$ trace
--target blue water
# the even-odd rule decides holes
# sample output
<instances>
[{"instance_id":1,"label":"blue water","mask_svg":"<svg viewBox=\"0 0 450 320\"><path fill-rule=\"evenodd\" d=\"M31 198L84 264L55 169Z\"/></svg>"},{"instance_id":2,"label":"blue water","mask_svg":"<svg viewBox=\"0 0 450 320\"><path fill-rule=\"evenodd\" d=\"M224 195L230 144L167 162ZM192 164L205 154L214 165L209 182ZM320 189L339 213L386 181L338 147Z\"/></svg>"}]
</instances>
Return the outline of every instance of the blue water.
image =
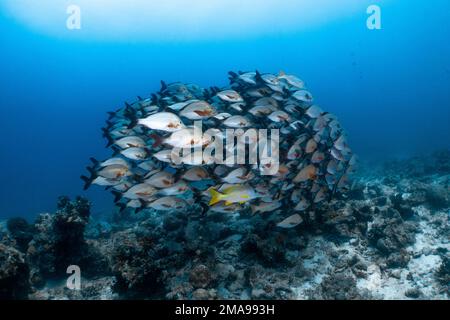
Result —
<instances>
[{"instance_id":1,"label":"blue water","mask_svg":"<svg viewBox=\"0 0 450 320\"><path fill-rule=\"evenodd\" d=\"M121 107L124 101L132 101L137 95L145 96L159 89L159 80L192 82L203 86L227 84L227 71L232 70L258 70L268 72L286 71L302 78L323 109L337 114L348 134L351 146L360 157L377 161L450 147L450 27L450 3L446 0L420 1L396 0L382 6L382 30L367 30L365 11L308 28L250 35L246 37L180 41L156 41L146 40L120 41L83 38L59 37L33 29L10 15L0 11L0 132L1 136L0 161L0 218L18 215L32 218L37 213L53 210L58 195L85 195L94 202L94 211L99 214L111 212L112 196L97 187L84 193L79 175L84 173L90 155L99 158L110 156L100 132L106 117L106 112Z\"/></svg>"}]
</instances>

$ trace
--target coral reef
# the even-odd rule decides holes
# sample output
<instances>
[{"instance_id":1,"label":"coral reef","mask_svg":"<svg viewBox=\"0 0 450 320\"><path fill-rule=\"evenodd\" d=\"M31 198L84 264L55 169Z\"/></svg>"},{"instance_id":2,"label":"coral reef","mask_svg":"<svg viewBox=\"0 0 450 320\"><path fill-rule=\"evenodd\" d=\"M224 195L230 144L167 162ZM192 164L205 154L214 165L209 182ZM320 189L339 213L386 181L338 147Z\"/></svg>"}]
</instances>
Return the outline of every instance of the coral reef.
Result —
<instances>
[{"instance_id":1,"label":"coral reef","mask_svg":"<svg viewBox=\"0 0 450 320\"><path fill-rule=\"evenodd\" d=\"M11 299L157 299L448 299L450 278L449 167L431 155L437 165L430 167L422 162L429 158L413 158L369 170L363 166L355 181L352 190L311 215L304 215L304 223L293 229L277 228L273 213L208 213L204 216L199 209L187 214L171 212L162 215L152 210L144 210L137 214L128 210L114 213L108 221L99 221L90 217L90 204L82 197L72 201L64 197L59 200L56 214L41 214L33 225L21 219L11 220L0 228L0 297ZM82 273L81 290L71 290L66 287L67 265L79 265Z\"/></svg>"},{"instance_id":2,"label":"coral reef","mask_svg":"<svg viewBox=\"0 0 450 320\"><path fill-rule=\"evenodd\" d=\"M108 263L105 257L104 259L96 247L85 240L84 235L85 228L89 221L90 211L90 204L86 199L78 198L72 202L66 197L61 197L58 201L56 214L52 215L48 214L41 214L35 223L36 233L28 246L27 253L27 258L32 267L31 272L31 282L38 287L45 284L44 279L50 278L59 278L66 275L66 270L69 265L78 265L83 271L84 276L96 276L100 270L102 273L108 269Z\"/></svg>"},{"instance_id":3,"label":"coral reef","mask_svg":"<svg viewBox=\"0 0 450 320\"><path fill-rule=\"evenodd\" d=\"M22 253L12 247L0 244L0 300L9 299L22 299L26 298L30 289L29 280L29 268L25 261Z\"/></svg>"}]
</instances>

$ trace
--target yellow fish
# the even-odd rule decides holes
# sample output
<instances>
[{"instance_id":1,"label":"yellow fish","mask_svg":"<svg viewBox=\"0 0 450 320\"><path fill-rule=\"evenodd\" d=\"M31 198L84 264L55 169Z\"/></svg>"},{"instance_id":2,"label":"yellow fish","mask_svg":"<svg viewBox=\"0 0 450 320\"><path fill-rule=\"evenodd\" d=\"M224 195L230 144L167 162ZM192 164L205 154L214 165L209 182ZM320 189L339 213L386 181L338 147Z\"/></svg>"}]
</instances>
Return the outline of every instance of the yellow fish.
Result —
<instances>
[{"instance_id":1,"label":"yellow fish","mask_svg":"<svg viewBox=\"0 0 450 320\"><path fill-rule=\"evenodd\" d=\"M214 189L208 189L211 196L211 199L209 203L209 207L221 201L225 201L225 205L230 205L234 203L238 203L242 204L252 200L259 197L259 196L252 187L245 185L235 185L225 188L222 193Z\"/></svg>"}]
</instances>

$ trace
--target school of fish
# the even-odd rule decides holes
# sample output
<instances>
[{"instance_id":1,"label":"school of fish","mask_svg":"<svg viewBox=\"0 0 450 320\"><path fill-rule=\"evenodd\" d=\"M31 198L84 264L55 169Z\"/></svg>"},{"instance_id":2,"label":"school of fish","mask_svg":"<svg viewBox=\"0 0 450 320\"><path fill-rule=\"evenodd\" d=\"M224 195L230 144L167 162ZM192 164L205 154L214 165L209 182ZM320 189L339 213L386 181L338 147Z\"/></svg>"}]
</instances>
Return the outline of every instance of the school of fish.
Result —
<instances>
[{"instance_id":1,"label":"school of fish","mask_svg":"<svg viewBox=\"0 0 450 320\"><path fill-rule=\"evenodd\" d=\"M142 98L113 112L109 112L109 117L102 131L113 153L112 157L101 161L91 158L92 165L87 167L90 174L81 176L87 190L92 184L107 188L114 194L116 205L122 210L129 208L139 211L148 208L163 212L174 210L189 210L193 204L199 204L205 212L234 213L250 210L254 214L280 212L280 221L277 225L282 228L292 228L302 223L304 214L332 200L336 193L343 193L350 188L349 176L353 173L357 161L348 145L345 133L335 116L323 110L315 104L312 94L306 90L304 82L295 76L281 72L277 75L256 72L229 72L230 86L226 88L213 87L205 89L193 84L175 83L167 84L162 82L161 90L147 98ZM191 158L181 159L176 164L171 156L173 148L207 148L215 138L206 134L199 136L194 135L194 122L202 120L203 131L210 129L222 132L226 129L279 129L278 171L269 175L263 173L272 163L259 164L220 164L212 159L203 159L201 163L192 163ZM257 144L248 140L249 147Z\"/></svg>"}]
</instances>

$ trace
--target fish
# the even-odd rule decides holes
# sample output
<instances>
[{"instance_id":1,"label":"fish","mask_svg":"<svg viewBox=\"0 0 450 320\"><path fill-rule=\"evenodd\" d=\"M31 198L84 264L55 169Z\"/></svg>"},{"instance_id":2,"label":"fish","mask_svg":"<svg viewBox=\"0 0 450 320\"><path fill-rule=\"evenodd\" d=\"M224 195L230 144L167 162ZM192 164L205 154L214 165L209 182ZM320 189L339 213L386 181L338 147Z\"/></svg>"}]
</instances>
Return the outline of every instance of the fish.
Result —
<instances>
[{"instance_id":1,"label":"fish","mask_svg":"<svg viewBox=\"0 0 450 320\"><path fill-rule=\"evenodd\" d=\"M226 204L222 202L223 203L218 203L211 206L209 208L212 212L223 213L235 213L240 211L243 210L243 206L238 203L235 203L226 205Z\"/></svg>"},{"instance_id":2,"label":"fish","mask_svg":"<svg viewBox=\"0 0 450 320\"><path fill-rule=\"evenodd\" d=\"M305 167L294 177L293 182L297 183L300 182L304 182L310 180L315 180L317 177L317 168L313 165L311 164Z\"/></svg>"},{"instance_id":3,"label":"fish","mask_svg":"<svg viewBox=\"0 0 450 320\"><path fill-rule=\"evenodd\" d=\"M302 223L303 221L302 217L298 214L294 214L290 216L277 224L278 227L283 228L292 228Z\"/></svg>"},{"instance_id":4,"label":"fish","mask_svg":"<svg viewBox=\"0 0 450 320\"><path fill-rule=\"evenodd\" d=\"M136 185L135 185L129 189L124 193L123 192L123 197L129 199L133 200L140 199L146 200L150 199L157 193L157 189L150 185L146 183L141 183Z\"/></svg>"},{"instance_id":5,"label":"fish","mask_svg":"<svg viewBox=\"0 0 450 320\"><path fill-rule=\"evenodd\" d=\"M226 90L219 92L217 95L220 99L227 102L234 103L242 102L244 101L242 97L241 97L239 93L233 90Z\"/></svg>"},{"instance_id":6,"label":"fish","mask_svg":"<svg viewBox=\"0 0 450 320\"><path fill-rule=\"evenodd\" d=\"M168 83L162 81L160 90L147 97L141 97L119 109L109 112L102 133L112 154L109 158L99 161L92 157L88 168L89 174L81 175L84 190L94 185L110 190L114 195L114 201L121 211L127 208L137 211L155 209L163 213L175 210L188 210L194 203L201 213L211 212L229 214L251 211L255 213L270 213L270 219L279 219L281 228L288 228L302 222L302 215L294 215L283 220L282 214L288 210L312 215L323 206L327 206L336 194L345 193L350 189L352 175L357 167L357 160L350 147L348 137L335 115L324 111L314 103L313 97L299 77L281 72L277 74L256 72L231 72L229 73L230 85L221 88L215 86L205 89L195 84L178 82ZM277 140L260 141L261 129L278 131ZM243 150L247 153L238 159L244 163L226 162ZM229 129L233 129L234 143L225 143ZM251 152L258 155L256 163L249 163ZM256 135L246 130L255 129ZM272 131L267 137L274 138ZM271 153L269 159L263 155ZM222 140L224 144L215 145Z\"/></svg>"},{"instance_id":7,"label":"fish","mask_svg":"<svg viewBox=\"0 0 450 320\"><path fill-rule=\"evenodd\" d=\"M185 127L184 123L181 120L178 116L172 113L168 112L160 112L149 116L143 119L138 119L138 124L142 125L151 129L164 131L169 132L173 132L181 129Z\"/></svg>"},{"instance_id":8,"label":"fish","mask_svg":"<svg viewBox=\"0 0 450 320\"><path fill-rule=\"evenodd\" d=\"M314 198L314 203L318 203L324 201L327 197L327 193L325 188L321 188L316 194Z\"/></svg>"},{"instance_id":9,"label":"fish","mask_svg":"<svg viewBox=\"0 0 450 320\"><path fill-rule=\"evenodd\" d=\"M180 115L181 116L187 118L191 120L200 120L209 118L217 114L216 110L212 105L207 102L203 101L197 101L190 104L181 110Z\"/></svg>"},{"instance_id":10,"label":"fish","mask_svg":"<svg viewBox=\"0 0 450 320\"><path fill-rule=\"evenodd\" d=\"M218 114L217 114L213 117L219 120L224 120L232 116L230 113L223 112Z\"/></svg>"},{"instance_id":11,"label":"fish","mask_svg":"<svg viewBox=\"0 0 450 320\"><path fill-rule=\"evenodd\" d=\"M255 106L248 110L248 112L254 116L260 117L269 115L276 111L277 110L274 106L270 105L258 105L260 106Z\"/></svg>"},{"instance_id":12,"label":"fish","mask_svg":"<svg viewBox=\"0 0 450 320\"><path fill-rule=\"evenodd\" d=\"M127 136L125 137L124 137L115 142L115 145L119 146L120 148L124 149L132 147L138 148L142 148L146 147L146 145L145 141L141 138L137 136Z\"/></svg>"},{"instance_id":13,"label":"fish","mask_svg":"<svg viewBox=\"0 0 450 320\"><path fill-rule=\"evenodd\" d=\"M278 80L286 82L287 84L296 89L301 89L305 87L305 85L303 81L297 77L293 75L288 75L283 72L278 76Z\"/></svg>"},{"instance_id":14,"label":"fish","mask_svg":"<svg viewBox=\"0 0 450 320\"><path fill-rule=\"evenodd\" d=\"M248 127L252 124L251 123L247 117L239 115L234 115L236 116L232 116L226 119L223 123L225 126L233 128L243 128Z\"/></svg>"},{"instance_id":15,"label":"fish","mask_svg":"<svg viewBox=\"0 0 450 320\"><path fill-rule=\"evenodd\" d=\"M314 164L317 164L322 163L325 159L325 154L322 152L317 150L317 151L314 152L311 158L311 162Z\"/></svg>"},{"instance_id":16,"label":"fish","mask_svg":"<svg viewBox=\"0 0 450 320\"><path fill-rule=\"evenodd\" d=\"M161 189L158 193L159 194L167 196L172 196L181 195L189 191L190 189L188 185L185 181L181 180L169 186L162 188Z\"/></svg>"},{"instance_id":17,"label":"fish","mask_svg":"<svg viewBox=\"0 0 450 320\"><path fill-rule=\"evenodd\" d=\"M283 111L279 110L272 113L268 116L269 119L275 122L279 122L288 121L290 120L290 118L289 114Z\"/></svg>"},{"instance_id":18,"label":"fish","mask_svg":"<svg viewBox=\"0 0 450 320\"><path fill-rule=\"evenodd\" d=\"M307 103L311 103L313 101L313 97L310 92L309 92L305 90L298 90L291 96L295 99L299 101Z\"/></svg>"},{"instance_id":19,"label":"fish","mask_svg":"<svg viewBox=\"0 0 450 320\"><path fill-rule=\"evenodd\" d=\"M226 183L233 184L240 184L250 180L253 179L254 175L251 171L247 173L247 169L243 167L241 167L232 171L226 176L222 178L222 181Z\"/></svg>"},{"instance_id":20,"label":"fish","mask_svg":"<svg viewBox=\"0 0 450 320\"><path fill-rule=\"evenodd\" d=\"M193 167L186 171L182 176L182 178L188 181L200 181L204 180L209 179L210 176L208 172L205 168L196 166L197 167Z\"/></svg>"},{"instance_id":21,"label":"fish","mask_svg":"<svg viewBox=\"0 0 450 320\"><path fill-rule=\"evenodd\" d=\"M179 111L188 105L194 103L200 101L195 99L194 100L190 100L176 103L168 106L168 108L175 111Z\"/></svg>"},{"instance_id":22,"label":"fish","mask_svg":"<svg viewBox=\"0 0 450 320\"><path fill-rule=\"evenodd\" d=\"M255 76L256 78L256 72L245 72L247 73L240 74L238 78L244 82L251 85L256 85Z\"/></svg>"},{"instance_id":23,"label":"fish","mask_svg":"<svg viewBox=\"0 0 450 320\"><path fill-rule=\"evenodd\" d=\"M302 197L301 198L297 203L294 208L294 211L303 211L307 209L310 205L309 201L306 198Z\"/></svg>"},{"instance_id":24,"label":"fish","mask_svg":"<svg viewBox=\"0 0 450 320\"><path fill-rule=\"evenodd\" d=\"M212 137L210 135L201 133L199 134L196 133L195 128L184 128L173 133L167 138L162 140L162 143L169 145L173 147L182 148L191 148L206 146L212 141Z\"/></svg>"},{"instance_id":25,"label":"fish","mask_svg":"<svg viewBox=\"0 0 450 320\"><path fill-rule=\"evenodd\" d=\"M144 181L146 183L150 185L159 189L171 187L174 184L175 180L174 176L170 173L165 171L160 171L153 174Z\"/></svg>"},{"instance_id":26,"label":"fish","mask_svg":"<svg viewBox=\"0 0 450 320\"><path fill-rule=\"evenodd\" d=\"M334 142L334 146L337 150L342 151L346 149L347 147L347 145L346 140L344 135L342 135Z\"/></svg>"},{"instance_id":27,"label":"fish","mask_svg":"<svg viewBox=\"0 0 450 320\"><path fill-rule=\"evenodd\" d=\"M271 90L269 88L265 87L258 87L260 88L255 88L251 89L246 92L247 95L253 98L262 98L266 96L271 94Z\"/></svg>"},{"instance_id":28,"label":"fish","mask_svg":"<svg viewBox=\"0 0 450 320\"><path fill-rule=\"evenodd\" d=\"M157 166L157 165L154 161L150 159L151 160L146 160L140 163L139 163L137 167L143 170L148 171L154 170Z\"/></svg>"},{"instance_id":29,"label":"fish","mask_svg":"<svg viewBox=\"0 0 450 320\"><path fill-rule=\"evenodd\" d=\"M106 167L112 165L120 165L126 167L130 167L129 163L124 159L119 157L115 157L111 158L101 162L97 161L95 158L91 158L91 160L94 164L95 166L102 167Z\"/></svg>"},{"instance_id":30,"label":"fish","mask_svg":"<svg viewBox=\"0 0 450 320\"><path fill-rule=\"evenodd\" d=\"M148 204L148 207L154 209L158 211L170 211L172 210L179 211L183 209L186 209L188 205L186 201L180 198L173 196L166 196L161 198L160 198Z\"/></svg>"},{"instance_id":31,"label":"fish","mask_svg":"<svg viewBox=\"0 0 450 320\"><path fill-rule=\"evenodd\" d=\"M121 183L120 182L114 179L110 179L100 176L99 176L92 180L84 176L81 176L81 178L85 181L86 185L84 188L85 191L89 185L90 186L91 184L95 184L95 185L107 187L108 186L113 186L119 183Z\"/></svg>"},{"instance_id":32,"label":"fish","mask_svg":"<svg viewBox=\"0 0 450 320\"><path fill-rule=\"evenodd\" d=\"M309 154L315 152L317 148L317 141L316 143L315 139L311 138L307 143L305 149L305 153Z\"/></svg>"},{"instance_id":33,"label":"fish","mask_svg":"<svg viewBox=\"0 0 450 320\"><path fill-rule=\"evenodd\" d=\"M303 151L299 144L293 144L288 151L287 158L289 160L295 160L301 158L303 154Z\"/></svg>"},{"instance_id":34,"label":"fish","mask_svg":"<svg viewBox=\"0 0 450 320\"><path fill-rule=\"evenodd\" d=\"M111 165L101 169L98 173L99 176L109 179L116 179L124 177L131 175L131 173L128 167L120 165Z\"/></svg>"},{"instance_id":35,"label":"fish","mask_svg":"<svg viewBox=\"0 0 450 320\"><path fill-rule=\"evenodd\" d=\"M261 106L270 106L274 108L275 110L279 108L279 104L276 99L275 99L272 97L264 97L259 99L254 103L255 108L256 107Z\"/></svg>"},{"instance_id":36,"label":"fish","mask_svg":"<svg viewBox=\"0 0 450 320\"><path fill-rule=\"evenodd\" d=\"M120 154L129 159L134 160L143 160L148 158L149 154L147 150L143 148L133 147L132 147L121 151Z\"/></svg>"},{"instance_id":37,"label":"fish","mask_svg":"<svg viewBox=\"0 0 450 320\"><path fill-rule=\"evenodd\" d=\"M282 206L282 203L279 201L274 201L270 202L261 202L260 204L256 205L251 205L251 210L253 214L259 213L272 212Z\"/></svg>"},{"instance_id":38,"label":"fish","mask_svg":"<svg viewBox=\"0 0 450 320\"><path fill-rule=\"evenodd\" d=\"M162 162L167 162L171 163L172 161L172 150L170 149L164 149L152 155L156 158L156 159Z\"/></svg>"},{"instance_id":39,"label":"fish","mask_svg":"<svg viewBox=\"0 0 450 320\"><path fill-rule=\"evenodd\" d=\"M259 197L258 195L252 187L247 185L233 185L224 189L222 193L220 193L213 188L208 190L211 196L211 199L209 203L209 206L213 205L221 201L225 201L226 205L234 203L238 203L242 204L250 201Z\"/></svg>"},{"instance_id":40,"label":"fish","mask_svg":"<svg viewBox=\"0 0 450 320\"><path fill-rule=\"evenodd\" d=\"M318 118L323 112L321 108L316 105L314 105L307 109L306 114L307 115L312 118Z\"/></svg>"}]
</instances>

